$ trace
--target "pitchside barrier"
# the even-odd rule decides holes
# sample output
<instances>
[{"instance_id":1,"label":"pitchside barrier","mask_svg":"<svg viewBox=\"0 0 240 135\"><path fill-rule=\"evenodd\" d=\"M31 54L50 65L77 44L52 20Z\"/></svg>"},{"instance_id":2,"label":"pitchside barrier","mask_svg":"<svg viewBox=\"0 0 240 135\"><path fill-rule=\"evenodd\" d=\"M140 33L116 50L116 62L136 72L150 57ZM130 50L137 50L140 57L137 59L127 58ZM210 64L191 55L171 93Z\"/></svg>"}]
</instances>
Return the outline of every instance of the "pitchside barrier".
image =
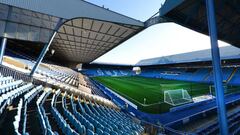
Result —
<instances>
[{"instance_id":1,"label":"pitchside barrier","mask_svg":"<svg viewBox=\"0 0 240 135\"><path fill-rule=\"evenodd\" d=\"M165 122L168 121L168 118L165 117L165 115L159 114L150 114L142 112L129 105L127 109L123 107L122 110L125 112L130 114L130 112L134 114L137 118L141 120L141 124L143 125L146 123L143 121L151 122L149 123L154 123L160 126L160 125L156 123L162 123L169 124ZM100 90L101 90L111 98L113 102L118 104L122 106L125 106L125 102L118 97L116 96L105 88L104 86L100 86L100 83L91 79L92 83L93 81ZM164 129L167 134L177 134L175 135L189 134L185 132L180 132L173 129L165 126L163 124ZM210 113L212 112L208 110L207 112L204 111L199 113L196 115L189 117L189 120L195 120L201 116L203 116L202 113L208 114L206 113ZM229 102L226 103L227 106L232 105L234 105L231 103L237 102L239 101L240 103L240 98L237 98L236 100ZM229 97L230 97L231 99L232 95L236 95L234 94L229 94L231 95L227 95L226 98ZM179 123L180 124L184 122L186 120L180 120ZM210 101L213 102L215 103L215 101ZM158 129L162 129L162 125L161 128ZM214 111L214 108L210 108L213 109ZM194 90L196 90L195 88ZM189 93L189 90L188 91Z\"/></svg>"},{"instance_id":2,"label":"pitchside barrier","mask_svg":"<svg viewBox=\"0 0 240 135\"><path fill-rule=\"evenodd\" d=\"M215 95L215 86L214 85L210 85L209 88L209 90L211 95ZM228 93L228 88L226 84L224 84L223 86L224 92L224 94Z\"/></svg>"},{"instance_id":3,"label":"pitchside barrier","mask_svg":"<svg viewBox=\"0 0 240 135\"><path fill-rule=\"evenodd\" d=\"M178 106L170 108L170 112L174 112L184 110L189 109L193 107L204 105L212 101L212 99L209 99L207 100L195 103L191 103L180 106Z\"/></svg>"},{"instance_id":4,"label":"pitchside barrier","mask_svg":"<svg viewBox=\"0 0 240 135\"><path fill-rule=\"evenodd\" d=\"M239 93L240 91L240 87L238 86L233 86L225 84L223 85L224 93L225 95L234 94L235 93ZM215 91L215 87L216 86L212 85L210 87L209 85L209 90L211 95L215 96L216 95Z\"/></svg>"}]
</instances>

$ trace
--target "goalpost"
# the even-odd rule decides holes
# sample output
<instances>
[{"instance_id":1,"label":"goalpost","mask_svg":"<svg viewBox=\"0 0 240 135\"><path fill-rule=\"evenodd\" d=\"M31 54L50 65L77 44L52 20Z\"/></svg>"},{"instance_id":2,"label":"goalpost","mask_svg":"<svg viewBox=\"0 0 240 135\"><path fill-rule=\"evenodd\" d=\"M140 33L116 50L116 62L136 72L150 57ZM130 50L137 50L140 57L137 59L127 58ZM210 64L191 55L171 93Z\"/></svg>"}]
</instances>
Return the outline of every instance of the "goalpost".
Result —
<instances>
[{"instance_id":1,"label":"goalpost","mask_svg":"<svg viewBox=\"0 0 240 135\"><path fill-rule=\"evenodd\" d=\"M183 89L177 89L175 90L165 90L164 93L164 102L173 106L176 106L185 104L193 102L193 101L187 90Z\"/></svg>"}]
</instances>

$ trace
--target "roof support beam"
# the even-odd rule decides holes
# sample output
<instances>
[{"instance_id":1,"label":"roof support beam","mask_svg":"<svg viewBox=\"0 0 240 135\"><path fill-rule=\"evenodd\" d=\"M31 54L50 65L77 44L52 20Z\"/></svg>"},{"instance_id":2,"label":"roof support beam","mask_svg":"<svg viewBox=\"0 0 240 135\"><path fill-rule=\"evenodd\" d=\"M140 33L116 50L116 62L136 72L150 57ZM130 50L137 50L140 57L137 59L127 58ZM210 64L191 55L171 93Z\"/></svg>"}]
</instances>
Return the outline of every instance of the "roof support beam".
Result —
<instances>
[{"instance_id":1,"label":"roof support beam","mask_svg":"<svg viewBox=\"0 0 240 135\"><path fill-rule=\"evenodd\" d=\"M49 42L45 44L45 45L42 51L41 52L40 56L38 58L36 63L32 69L30 73L30 76L34 76L33 75L39 66L48 50L48 49L52 42L54 38L57 33L58 30L62 24L62 20L64 19L60 18L56 26L50 39L49 38Z\"/></svg>"},{"instance_id":2,"label":"roof support beam","mask_svg":"<svg viewBox=\"0 0 240 135\"><path fill-rule=\"evenodd\" d=\"M5 37L3 37L1 44L0 57L0 65L2 65L3 58L6 46L7 42L7 38Z\"/></svg>"},{"instance_id":3,"label":"roof support beam","mask_svg":"<svg viewBox=\"0 0 240 135\"><path fill-rule=\"evenodd\" d=\"M4 30L4 38L3 36L1 44L0 57L0 65L2 65L3 57L4 55L7 42L6 32L5 34L6 30L7 25L6 27L7 24L6 23ZM12 7L9 7L7 15L7 19L11 18L10 17L11 12L12 14Z\"/></svg>"},{"instance_id":4,"label":"roof support beam","mask_svg":"<svg viewBox=\"0 0 240 135\"><path fill-rule=\"evenodd\" d=\"M224 91L222 81L223 81L222 77L222 73L220 57L218 44L217 37L217 31L215 14L214 9L214 0L205 0L206 4L207 14L208 26L211 44L212 61L213 65L214 83L216 91L216 98L218 113L218 117L220 130L220 134L223 135L228 135L228 128L226 115L226 111L224 95Z\"/></svg>"},{"instance_id":5,"label":"roof support beam","mask_svg":"<svg viewBox=\"0 0 240 135\"><path fill-rule=\"evenodd\" d=\"M155 14L154 15L144 22L144 25L146 28L159 23L170 22L169 20L164 18L159 15L158 16L159 12L158 12Z\"/></svg>"}]
</instances>

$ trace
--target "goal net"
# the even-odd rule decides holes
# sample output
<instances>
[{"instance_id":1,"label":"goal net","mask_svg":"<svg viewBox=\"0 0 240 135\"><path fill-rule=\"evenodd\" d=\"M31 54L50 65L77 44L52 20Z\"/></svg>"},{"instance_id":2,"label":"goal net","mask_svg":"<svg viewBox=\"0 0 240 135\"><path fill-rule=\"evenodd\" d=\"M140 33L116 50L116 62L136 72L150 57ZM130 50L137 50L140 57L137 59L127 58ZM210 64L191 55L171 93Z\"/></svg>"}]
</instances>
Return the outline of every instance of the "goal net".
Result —
<instances>
[{"instance_id":1,"label":"goal net","mask_svg":"<svg viewBox=\"0 0 240 135\"><path fill-rule=\"evenodd\" d=\"M182 105L187 103L191 103L193 101L187 90L183 89L178 89L174 90L165 90L164 93L164 102L173 106L177 106Z\"/></svg>"}]
</instances>

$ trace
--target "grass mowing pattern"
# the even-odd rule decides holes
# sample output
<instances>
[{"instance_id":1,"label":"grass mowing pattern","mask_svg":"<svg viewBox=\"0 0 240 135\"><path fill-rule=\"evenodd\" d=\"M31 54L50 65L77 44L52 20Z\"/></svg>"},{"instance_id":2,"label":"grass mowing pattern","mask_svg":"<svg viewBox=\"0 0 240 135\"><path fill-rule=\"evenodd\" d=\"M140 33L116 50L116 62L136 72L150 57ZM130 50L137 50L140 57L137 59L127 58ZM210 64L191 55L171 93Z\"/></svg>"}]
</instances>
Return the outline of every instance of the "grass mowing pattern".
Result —
<instances>
[{"instance_id":1,"label":"grass mowing pattern","mask_svg":"<svg viewBox=\"0 0 240 135\"><path fill-rule=\"evenodd\" d=\"M165 112L170 110L171 106L165 103L162 103L164 99L164 90L184 89L188 90L188 93L193 97L198 96L209 93L209 85L205 84L196 83L180 81L172 80L168 80L152 78L136 77L94 77L93 79L103 84L114 91L121 95L138 106L139 110L149 113L156 113L154 114ZM146 98L146 103L147 105L143 105L144 101L144 98ZM148 105L152 104L154 105Z\"/></svg>"}]
</instances>

